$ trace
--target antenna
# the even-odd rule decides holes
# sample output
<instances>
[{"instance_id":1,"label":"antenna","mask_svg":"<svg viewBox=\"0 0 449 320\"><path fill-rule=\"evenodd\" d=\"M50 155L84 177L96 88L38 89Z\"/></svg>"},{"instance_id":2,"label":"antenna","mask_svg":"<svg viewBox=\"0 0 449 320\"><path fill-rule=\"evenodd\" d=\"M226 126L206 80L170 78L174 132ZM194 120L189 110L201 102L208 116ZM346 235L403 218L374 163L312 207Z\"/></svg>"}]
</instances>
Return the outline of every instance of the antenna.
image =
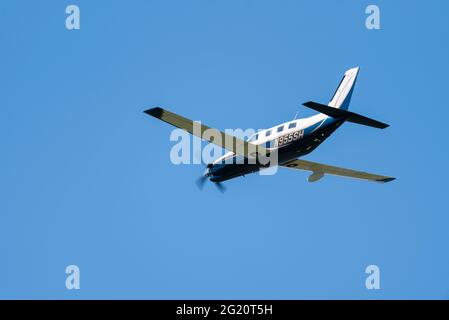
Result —
<instances>
[{"instance_id":1,"label":"antenna","mask_svg":"<svg viewBox=\"0 0 449 320\"><path fill-rule=\"evenodd\" d=\"M299 111L297 111L293 120L296 120L298 115Z\"/></svg>"}]
</instances>

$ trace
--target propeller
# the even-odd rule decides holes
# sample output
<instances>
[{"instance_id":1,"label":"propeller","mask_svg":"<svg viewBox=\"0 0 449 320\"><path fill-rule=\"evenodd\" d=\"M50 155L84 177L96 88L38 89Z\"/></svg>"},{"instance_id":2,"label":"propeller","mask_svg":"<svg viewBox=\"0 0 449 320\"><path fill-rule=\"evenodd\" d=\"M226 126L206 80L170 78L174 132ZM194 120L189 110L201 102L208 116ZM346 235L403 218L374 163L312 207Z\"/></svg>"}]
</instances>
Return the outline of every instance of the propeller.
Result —
<instances>
[{"instance_id":1,"label":"propeller","mask_svg":"<svg viewBox=\"0 0 449 320\"><path fill-rule=\"evenodd\" d=\"M209 177L209 168L206 168L205 172L196 180L196 184L199 189L202 190L205 184ZM214 184L221 193L224 193L226 190L225 186L222 183L218 182L214 182Z\"/></svg>"}]
</instances>

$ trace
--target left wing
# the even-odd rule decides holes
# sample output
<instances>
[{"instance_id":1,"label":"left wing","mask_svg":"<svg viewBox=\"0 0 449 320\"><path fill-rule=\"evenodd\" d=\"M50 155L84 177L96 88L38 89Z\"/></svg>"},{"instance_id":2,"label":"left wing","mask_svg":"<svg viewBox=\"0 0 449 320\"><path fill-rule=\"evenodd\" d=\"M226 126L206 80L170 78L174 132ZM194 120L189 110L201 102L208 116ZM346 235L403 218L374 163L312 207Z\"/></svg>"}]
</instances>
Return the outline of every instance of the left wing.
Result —
<instances>
[{"instance_id":1,"label":"left wing","mask_svg":"<svg viewBox=\"0 0 449 320\"><path fill-rule=\"evenodd\" d=\"M318 180L322 178L325 174L329 174L360 179L378 182L384 183L389 182L395 180L395 178L386 176L379 175L348 169L332 166L322 164L304 160L297 159L281 165L281 166L294 169L306 170L312 172L308 179L309 182L313 182Z\"/></svg>"},{"instance_id":2,"label":"left wing","mask_svg":"<svg viewBox=\"0 0 449 320\"><path fill-rule=\"evenodd\" d=\"M269 155L269 151L261 145L257 145L213 128L207 126L199 122L194 121L164 109L157 107L144 111L145 113L172 125L188 132L193 135L233 152L238 155L248 158L257 158Z\"/></svg>"}]
</instances>

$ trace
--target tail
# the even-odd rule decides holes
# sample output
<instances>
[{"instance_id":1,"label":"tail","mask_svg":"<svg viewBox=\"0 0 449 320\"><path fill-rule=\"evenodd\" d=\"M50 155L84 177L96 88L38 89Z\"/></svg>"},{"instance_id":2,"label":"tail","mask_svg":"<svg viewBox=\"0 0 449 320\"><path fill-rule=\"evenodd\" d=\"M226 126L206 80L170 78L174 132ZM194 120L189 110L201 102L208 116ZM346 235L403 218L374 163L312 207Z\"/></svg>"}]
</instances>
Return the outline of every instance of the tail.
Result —
<instances>
[{"instance_id":1,"label":"tail","mask_svg":"<svg viewBox=\"0 0 449 320\"><path fill-rule=\"evenodd\" d=\"M310 101L303 104L304 106L329 116L335 119L343 119L346 121L363 125L383 129L388 127L389 125L373 119L348 111L347 112L359 70L358 67L350 69L346 72L331 100L327 106L325 105Z\"/></svg>"},{"instance_id":2,"label":"tail","mask_svg":"<svg viewBox=\"0 0 449 320\"><path fill-rule=\"evenodd\" d=\"M344 110L348 110L350 102L356 81L358 73L360 68L356 67L348 70L343 77L331 100L328 105L328 106Z\"/></svg>"}]
</instances>

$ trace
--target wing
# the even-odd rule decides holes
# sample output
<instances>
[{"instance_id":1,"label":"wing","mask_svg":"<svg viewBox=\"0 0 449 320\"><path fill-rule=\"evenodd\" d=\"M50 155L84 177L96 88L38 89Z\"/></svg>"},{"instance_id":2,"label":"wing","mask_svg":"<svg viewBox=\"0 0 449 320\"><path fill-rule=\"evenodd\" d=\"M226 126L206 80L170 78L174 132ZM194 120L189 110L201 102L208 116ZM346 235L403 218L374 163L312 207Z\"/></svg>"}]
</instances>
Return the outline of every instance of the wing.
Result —
<instances>
[{"instance_id":1,"label":"wing","mask_svg":"<svg viewBox=\"0 0 449 320\"><path fill-rule=\"evenodd\" d=\"M389 182L396 179L395 178L358 171L332 166L322 164L304 160L297 159L284 164L280 165L288 168L304 170L311 171L313 175L309 176L309 182L313 182L318 180L326 174L336 175L341 176L354 178L372 181L384 183Z\"/></svg>"},{"instance_id":2,"label":"wing","mask_svg":"<svg viewBox=\"0 0 449 320\"><path fill-rule=\"evenodd\" d=\"M230 135L213 128L211 128L199 122L195 122L191 120L161 108L157 107L144 111L147 114L186 131L211 143L213 143L234 153L248 158L251 157L255 157L258 155L268 155L268 150L261 146L253 144L236 137Z\"/></svg>"}]
</instances>

